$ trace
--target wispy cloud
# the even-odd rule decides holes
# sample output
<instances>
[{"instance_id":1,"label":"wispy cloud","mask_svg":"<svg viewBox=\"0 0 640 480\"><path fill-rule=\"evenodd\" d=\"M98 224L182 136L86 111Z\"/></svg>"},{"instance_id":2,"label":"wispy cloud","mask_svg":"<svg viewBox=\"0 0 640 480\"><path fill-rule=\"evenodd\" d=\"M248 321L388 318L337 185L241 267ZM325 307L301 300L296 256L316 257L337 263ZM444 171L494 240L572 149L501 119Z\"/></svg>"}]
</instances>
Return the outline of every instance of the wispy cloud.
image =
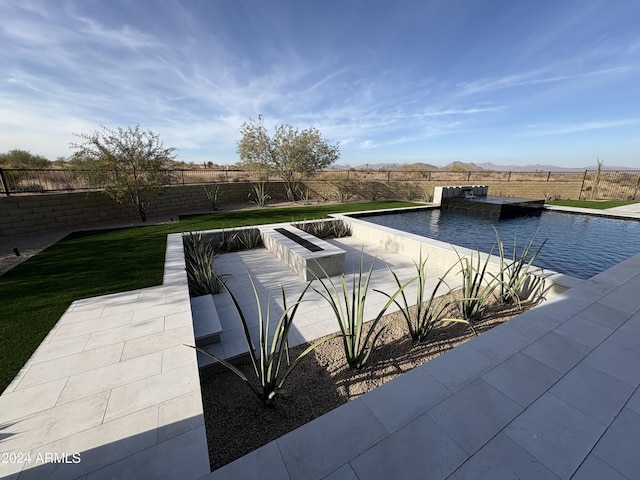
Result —
<instances>
[{"instance_id":1,"label":"wispy cloud","mask_svg":"<svg viewBox=\"0 0 640 480\"><path fill-rule=\"evenodd\" d=\"M569 134L594 130L609 129L631 126L631 125L640 124L640 118L636 119L630 119L607 121L593 121L581 123L567 124L547 124L535 125L537 124L528 125L526 130L520 133L519 136L534 137Z\"/></svg>"}]
</instances>

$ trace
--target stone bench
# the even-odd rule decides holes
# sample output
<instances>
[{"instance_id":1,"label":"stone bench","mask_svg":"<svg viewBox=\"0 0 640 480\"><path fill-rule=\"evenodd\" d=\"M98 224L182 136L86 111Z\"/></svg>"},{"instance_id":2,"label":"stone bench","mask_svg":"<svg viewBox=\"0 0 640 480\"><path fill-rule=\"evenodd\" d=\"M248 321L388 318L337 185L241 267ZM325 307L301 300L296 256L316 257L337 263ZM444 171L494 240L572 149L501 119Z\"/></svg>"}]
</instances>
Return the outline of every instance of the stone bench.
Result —
<instances>
[{"instance_id":1,"label":"stone bench","mask_svg":"<svg viewBox=\"0 0 640 480\"><path fill-rule=\"evenodd\" d=\"M344 273L344 265L345 251L323 240L290 225L281 225L277 226L259 227L265 247L306 281L312 280L318 277L337 275Z\"/></svg>"}]
</instances>

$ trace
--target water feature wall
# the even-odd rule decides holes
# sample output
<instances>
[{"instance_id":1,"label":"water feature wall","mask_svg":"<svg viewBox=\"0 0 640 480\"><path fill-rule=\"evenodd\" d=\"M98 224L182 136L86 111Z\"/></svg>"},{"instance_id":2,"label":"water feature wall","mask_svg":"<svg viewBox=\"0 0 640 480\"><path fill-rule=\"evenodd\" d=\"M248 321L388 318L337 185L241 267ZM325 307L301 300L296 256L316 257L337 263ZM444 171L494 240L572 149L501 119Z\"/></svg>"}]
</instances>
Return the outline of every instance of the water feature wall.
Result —
<instances>
[{"instance_id":1,"label":"water feature wall","mask_svg":"<svg viewBox=\"0 0 640 480\"><path fill-rule=\"evenodd\" d=\"M436 187L434 191L434 203L438 204L442 210L449 210L470 215L476 215L496 219L507 218L541 212L544 205L544 199L533 199L514 197L488 197L488 186L484 185Z\"/></svg>"}]
</instances>

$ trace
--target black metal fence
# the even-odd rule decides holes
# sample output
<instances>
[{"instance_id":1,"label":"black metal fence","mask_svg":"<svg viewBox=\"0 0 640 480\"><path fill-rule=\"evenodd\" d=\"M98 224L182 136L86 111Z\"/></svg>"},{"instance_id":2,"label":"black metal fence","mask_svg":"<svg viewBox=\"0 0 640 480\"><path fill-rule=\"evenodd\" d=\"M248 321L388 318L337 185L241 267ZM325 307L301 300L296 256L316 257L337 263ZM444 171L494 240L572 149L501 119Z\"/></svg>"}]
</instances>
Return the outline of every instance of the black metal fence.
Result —
<instances>
[{"instance_id":1,"label":"black metal fence","mask_svg":"<svg viewBox=\"0 0 640 480\"><path fill-rule=\"evenodd\" d=\"M425 181L458 184L462 183L513 182L525 182L529 181L544 182L551 184L559 182L581 182L580 199L640 199L640 170L615 171L601 170L589 170L577 172L550 172L486 171L453 171L407 170L332 169L318 172L305 180L333 182L349 181L370 182ZM74 169L0 169L0 193L8 196L12 194L36 193L101 189L105 186L90 182L86 171ZM224 169L192 169L170 170L170 185L187 185L241 182L259 182L279 179L263 172L229 168Z\"/></svg>"}]
</instances>

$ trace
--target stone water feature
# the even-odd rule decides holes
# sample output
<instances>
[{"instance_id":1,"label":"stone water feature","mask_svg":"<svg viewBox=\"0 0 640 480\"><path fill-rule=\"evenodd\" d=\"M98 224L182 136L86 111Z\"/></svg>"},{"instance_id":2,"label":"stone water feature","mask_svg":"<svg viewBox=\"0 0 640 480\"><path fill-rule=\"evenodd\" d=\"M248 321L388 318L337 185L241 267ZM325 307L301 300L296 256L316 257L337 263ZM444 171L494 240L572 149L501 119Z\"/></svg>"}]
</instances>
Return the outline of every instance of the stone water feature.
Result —
<instances>
[{"instance_id":1,"label":"stone water feature","mask_svg":"<svg viewBox=\"0 0 640 480\"><path fill-rule=\"evenodd\" d=\"M472 215L482 216L494 219L509 218L522 215L529 215L541 212L544 205L544 199L531 199L515 197L506 197L488 196L489 187L485 185L475 185L471 186L456 186L434 187L434 203L440 205L441 209Z\"/></svg>"}]
</instances>

